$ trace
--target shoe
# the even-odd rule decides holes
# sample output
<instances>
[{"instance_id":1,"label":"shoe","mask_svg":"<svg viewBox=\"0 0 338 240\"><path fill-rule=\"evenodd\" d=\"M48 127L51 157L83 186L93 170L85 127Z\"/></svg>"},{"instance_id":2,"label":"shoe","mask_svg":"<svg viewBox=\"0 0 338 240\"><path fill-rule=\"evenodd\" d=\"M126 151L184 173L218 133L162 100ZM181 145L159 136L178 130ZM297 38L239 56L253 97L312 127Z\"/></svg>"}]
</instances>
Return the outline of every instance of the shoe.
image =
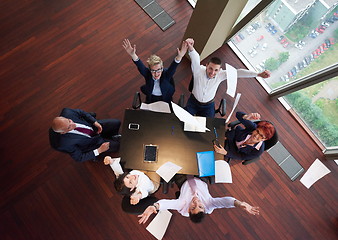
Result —
<instances>
[{"instance_id":1,"label":"shoe","mask_svg":"<svg viewBox=\"0 0 338 240\"><path fill-rule=\"evenodd\" d=\"M232 159L230 158L229 157L226 161L229 165Z\"/></svg>"}]
</instances>

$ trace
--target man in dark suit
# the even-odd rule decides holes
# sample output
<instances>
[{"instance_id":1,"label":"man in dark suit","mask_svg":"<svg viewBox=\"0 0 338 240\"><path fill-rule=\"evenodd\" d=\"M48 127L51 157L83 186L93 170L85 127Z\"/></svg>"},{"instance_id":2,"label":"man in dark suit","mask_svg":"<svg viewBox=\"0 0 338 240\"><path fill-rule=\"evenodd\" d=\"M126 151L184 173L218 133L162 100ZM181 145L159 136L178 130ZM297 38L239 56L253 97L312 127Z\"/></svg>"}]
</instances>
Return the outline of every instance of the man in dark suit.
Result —
<instances>
[{"instance_id":1,"label":"man in dark suit","mask_svg":"<svg viewBox=\"0 0 338 240\"><path fill-rule=\"evenodd\" d=\"M123 42L123 46L127 53L131 56L134 63L137 67L140 73L144 78L146 83L141 87L141 91L146 95L146 103L150 103L158 101L164 101L169 103L172 101L172 97L175 91L173 76L176 71L176 69L182 58L186 53L188 46L185 42L182 42L181 50L177 48L177 55L169 67L170 68L163 68L163 63L160 57L156 55L152 55L147 59L148 67L146 67L136 54L136 45L132 46L129 40L125 39Z\"/></svg>"},{"instance_id":2,"label":"man in dark suit","mask_svg":"<svg viewBox=\"0 0 338 240\"><path fill-rule=\"evenodd\" d=\"M52 125L53 131L49 133L54 135L50 137L51 143L57 150L69 153L74 160L80 162L91 160L95 160L95 157L104 152L117 152L119 148L119 144L118 133L121 122L116 119L112 119L96 120L91 114L79 109L64 108L59 117L54 118Z\"/></svg>"}]
</instances>

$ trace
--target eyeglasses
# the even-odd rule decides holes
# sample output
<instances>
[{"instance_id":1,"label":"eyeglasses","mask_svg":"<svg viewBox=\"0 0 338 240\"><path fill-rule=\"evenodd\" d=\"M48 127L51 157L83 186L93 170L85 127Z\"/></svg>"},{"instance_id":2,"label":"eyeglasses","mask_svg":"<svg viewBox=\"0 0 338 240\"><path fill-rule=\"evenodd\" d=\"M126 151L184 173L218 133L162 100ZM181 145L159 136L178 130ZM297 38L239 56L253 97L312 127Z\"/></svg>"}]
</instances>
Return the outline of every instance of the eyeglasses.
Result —
<instances>
[{"instance_id":1,"label":"eyeglasses","mask_svg":"<svg viewBox=\"0 0 338 240\"><path fill-rule=\"evenodd\" d=\"M152 74L153 73L158 73L163 71L163 68L159 68L161 69L154 70L150 70Z\"/></svg>"}]
</instances>

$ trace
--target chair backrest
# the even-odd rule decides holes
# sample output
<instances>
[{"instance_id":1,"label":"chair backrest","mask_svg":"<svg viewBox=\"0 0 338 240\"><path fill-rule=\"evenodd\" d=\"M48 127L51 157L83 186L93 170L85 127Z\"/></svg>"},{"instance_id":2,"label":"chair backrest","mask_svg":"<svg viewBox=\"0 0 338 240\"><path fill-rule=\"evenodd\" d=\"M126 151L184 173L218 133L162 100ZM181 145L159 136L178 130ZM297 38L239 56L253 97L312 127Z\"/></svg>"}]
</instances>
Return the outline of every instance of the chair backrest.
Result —
<instances>
[{"instance_id":1,"label":"chair backrest","mask_svg":"<svg viewBox=\"0 0 338 240\"><path fill-rule=\"evenodd\" d=\"M278 141L278 134L276 129L275 127L275 132L273 136L271 136L273 137L269 139L265 141L264 140L265 145L265 149L264 149L265 151L269 149L275 145Z\"/></svg>"},{"instance_id":2,"label":"chair backrest","mask_svg":"<svg viewBox=\"0 0 338 240\"><path fill-rule=\"evenodd\" d=\"M194 80L193 75L192 77L189 84L188 90L191 92L192 92L194 84Z\"/></svg>"},{"instance_id":3,"label":"chair backrest","mask_svg":"<svg viewBox=\"0 0 338 240\"><path fill-rule=\"evenodd\" d=\"M132 107L133 109L137 109L140 108L142 101L141 102L141 97L139 92L136 92L134 95L133 101L132 103Z\"/></svg>"},{"instance_id":4,"label":"chair backrest","mask_svg":"<svg viewBox=\"0 0 338 240\"><path fill-rule=\"evenodd\" d=\"M61 134L54 132L55 131L51 128L49 128L49 137L50 145L53 149L58 150L59 144L59 135Z\"/></svg>"}]
</instances>

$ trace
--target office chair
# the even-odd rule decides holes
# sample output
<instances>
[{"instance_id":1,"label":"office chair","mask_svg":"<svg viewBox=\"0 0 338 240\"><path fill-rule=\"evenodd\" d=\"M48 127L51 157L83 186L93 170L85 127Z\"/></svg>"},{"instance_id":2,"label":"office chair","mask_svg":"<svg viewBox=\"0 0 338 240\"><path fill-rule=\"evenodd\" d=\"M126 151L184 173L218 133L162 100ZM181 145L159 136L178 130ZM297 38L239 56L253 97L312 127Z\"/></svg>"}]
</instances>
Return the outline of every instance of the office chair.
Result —
<instances>
[{"instance_id":1,"label":"office chair","mask_svg":"<svg viewBox=\"0 0 338 240\"><path fill-rule=\"evenodd\" d=\"M130 197L128 196L124 196L122 199L121 206L123 211L130 214L138 215L142 214L147 207L152 205L159 200L155 197L153 196L149 196L145 198L140 200L138 204L134 205L130 204Z\"/></svg>"},{"instance_id":2,"label":"office chair","mask_svg":"<svg viewBox=\"0 0 338 240\"><path fill-rule=\"evenodd\" d=\"M269 139L265 141L264 140L265 146L264 151L266 151L275 145L278 141L278 135L276 127L275 128L275 132L273 136ZM228 127L231 129L226 131L233 131L236 127L236 126L240 124L240 123L239 119L228 124ZM242 163L243 165L247 165L257 161L261 158L259 157L252 159L243 161ZM228 158L227 161L230 162L231 160L231 158ZM259 121L253 121L256 122L261 122ZM270 123L272 124L271 121ZM226 149L226 146L225 147Z\"/></svg>"},{"instance_id":3,"label":"office chair","mask_svg":"<svg viewBox=\"0 0 338 240\"><path fill-rule=\"evenodd\" d=\"M140 108L142 102L141 97L141 96L140 92L135 92L134 97L132 103L132 108L135 110ZM184 94L181 94L180 99L179 97L178 105L183 108L184 106Z\"/></svg>"}]
</instances>

